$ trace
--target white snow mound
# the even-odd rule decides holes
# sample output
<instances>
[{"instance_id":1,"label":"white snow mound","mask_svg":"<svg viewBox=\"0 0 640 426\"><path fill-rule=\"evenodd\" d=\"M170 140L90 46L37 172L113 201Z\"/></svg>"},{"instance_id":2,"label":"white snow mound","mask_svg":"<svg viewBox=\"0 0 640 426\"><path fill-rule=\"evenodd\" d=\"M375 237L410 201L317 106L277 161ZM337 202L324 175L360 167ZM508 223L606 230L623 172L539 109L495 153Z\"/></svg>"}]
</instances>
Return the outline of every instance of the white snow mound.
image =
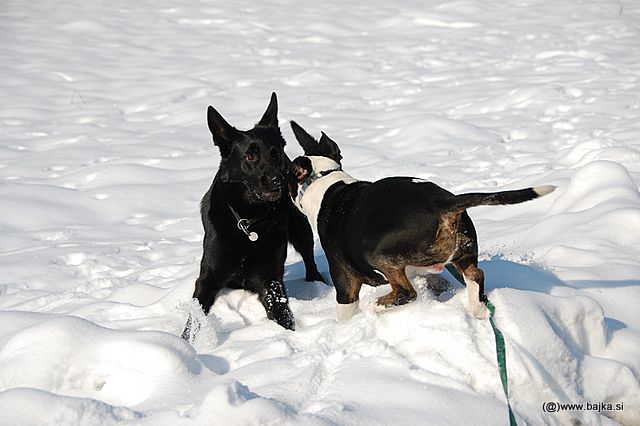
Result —
<instances>
[{"instance_id":1,"label":"white snow mound","mask_svg":"<svg viewBox=\"0 0 640 426\"><path fill-rule=\"evenodd\" d=\"M141 403L160 386L182 375L198 375L202 369L202 365L196 358L194 349L181 339L168 333L113 330L102 327L80 318L65 316L36 324L13 335L0 350L0 390L22 387L38 388L64 395L89 397L117 405L135 405Z\"/></svg>"}]
</instances>

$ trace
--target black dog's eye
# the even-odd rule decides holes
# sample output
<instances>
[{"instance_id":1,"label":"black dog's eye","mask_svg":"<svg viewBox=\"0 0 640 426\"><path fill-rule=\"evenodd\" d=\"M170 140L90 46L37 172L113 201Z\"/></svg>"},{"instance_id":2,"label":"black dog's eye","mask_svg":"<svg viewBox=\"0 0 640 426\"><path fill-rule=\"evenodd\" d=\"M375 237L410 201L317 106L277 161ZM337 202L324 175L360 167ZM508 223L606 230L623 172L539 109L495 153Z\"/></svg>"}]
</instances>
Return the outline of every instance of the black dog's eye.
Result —
<instances>
[{"instance_id":1,"label":"black dog's eye","mask_svg":"<svg viewBox=\"0 0 640 426\"><path fill-rule=\"evenodd\" d=\"M250 162L252 162L256 160L257 158L256 154L251 152L245 154L245 159Z\"/></svg>"}]
</instances>

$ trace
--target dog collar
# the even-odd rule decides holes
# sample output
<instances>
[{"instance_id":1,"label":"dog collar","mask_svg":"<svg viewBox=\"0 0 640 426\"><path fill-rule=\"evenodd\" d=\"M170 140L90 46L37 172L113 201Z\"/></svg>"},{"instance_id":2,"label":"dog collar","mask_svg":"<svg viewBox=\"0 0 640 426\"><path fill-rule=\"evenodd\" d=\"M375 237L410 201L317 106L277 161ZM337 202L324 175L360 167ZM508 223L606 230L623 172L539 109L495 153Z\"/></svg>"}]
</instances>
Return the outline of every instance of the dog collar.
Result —
<instances>
[{"instance_id":1,"label":"dog collar","mask_svg":"<svg viewBox=\"0 0 640 426\"><path fill-rule=\"evenodd\" d=\"M250 232L248 228L253 224L259 220L253 219L253 220L241 218L240 216L233 208L230 204L227 204L230 210L236 219L237 221L237 226L247 237L250 241L254 242L258 240L258 234L252 231Z\"/></svg>"},{"instance_id":2,"label":"dog collar","mask_svg":"<svg viewBox=\"0 0 640 426\"><path fill-rule=\"evenodd\" d=\"M299 189L297 198L301 199L306 191L313 183L321 178L326 176L334 172L342 171L341 167L337 167L339 168L322 171L318 173L314 173L303 183ZM302 206L297 206L300 208Z\"/></svg>"},{"instance_id":3,"label":"dog collar","mask_svg":"<svg viewBox=\"0 0 640 426\"><path fill-rule=\"evenodd\" d=\"M317 180L330 174L337 171L342 171L341 167L336 169L332 169L313 174L309 177L305 183L305 188L308 187Z\"/></svg>"},{"instance_id":4,"label":"dog collar","mask_svg":"<svg viewBox=\"0 0 640 426\"><path fill-rule=\"evenodd\" d=\"M333 172L340 171L342 171L343 170L339 167L340 168L332 169L324 171L318 173L318 177L315 179L322 177L323 177Z\"/></svg>"}]
</instances>

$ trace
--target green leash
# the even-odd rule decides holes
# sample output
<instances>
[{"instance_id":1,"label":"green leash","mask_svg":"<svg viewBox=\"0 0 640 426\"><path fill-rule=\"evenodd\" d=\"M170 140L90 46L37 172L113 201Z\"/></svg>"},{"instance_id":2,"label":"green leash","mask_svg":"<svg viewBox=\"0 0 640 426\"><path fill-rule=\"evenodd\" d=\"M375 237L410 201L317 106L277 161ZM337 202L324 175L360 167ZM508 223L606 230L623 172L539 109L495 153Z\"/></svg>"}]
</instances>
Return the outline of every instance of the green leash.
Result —
<instances>
[{"instance_id":1,"label":"green leash","mask_svg":"<svg viewBox=\"0 0 640 426\"><path fill-rule=\"evenodd\" d=\"M486 298L485 304L490 313L489 320L494 333L498 367L501 380L508 408L510 426L517 426L517 423L509 401L508 388L508 381L506 361L506 353L504 337L502 333L495 324L494 318L495 310L495 306ZM457 270L447 264L446 268L461 284L466 285Z\"/></svg>"},{"instance_id":2,"label":"green leash","mask_svg":"<svg viewBox=\"0 0 640 426\"><path fill-rule=\"evenodd\" d=\"M489 320L493 330L495 339L496 347L497 361L499 368L500 376L508 408L510 426L517 426L517 423L509 401L508 386L505 343L503 334L497 327L494 320L495 306L486 298L485 304L490 313Z\"/></svg>"}]
</instances>

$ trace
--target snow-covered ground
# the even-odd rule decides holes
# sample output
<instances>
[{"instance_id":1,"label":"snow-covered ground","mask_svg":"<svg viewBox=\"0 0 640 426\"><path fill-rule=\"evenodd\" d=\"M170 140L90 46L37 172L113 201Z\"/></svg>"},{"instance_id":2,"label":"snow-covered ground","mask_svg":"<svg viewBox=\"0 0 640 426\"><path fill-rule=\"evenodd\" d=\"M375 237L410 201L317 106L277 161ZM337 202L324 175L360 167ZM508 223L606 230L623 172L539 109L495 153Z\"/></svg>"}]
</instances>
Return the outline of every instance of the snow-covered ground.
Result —
<instances>
[{"instance_id":1,"label":"snow-covered ground","mask_svg":"<svg viewBox=\"0 0 640 426\"><path fill-rule=\"evenodd\" d=\"M420 298L408 306L377 313L372 303L386 288L364 288L360 313L347 323L334 321L335 291L320 283L305 283L299 256L290 252L285 277L298 330L290 333L267 319L256 297L235 290L220 296L193 347L178 338L187 316L201 252L199 201L215 173L219 157L206 126L205 110L211 103L236 127L251 128L265 109L272 90L279 94L281 124L291 158L301 153L286 122L293 118L316 135L322 129L342 145L345 170L364 180L404 174L432 180L455 192L509 189L548 183L559 187L551 196L518 206L473 208L488 293L497 310L496 320L505 335L512 404L519 424L640 424L640 3L633 0L471 0L327 2L268 0L264 1L64 0L54 2L9 0L0 5L0 234L0 425L84 424L184 425L188 424L507 424L507 410L497 370L492 328L468 314L465 289L459 285L437 297L426 286L425 277L414 277ZM622 412L543 412L542 403L586 402L624 403ZM327 264L319 246L316 259L326 275Z\"/></svg>"}]
</instances>

